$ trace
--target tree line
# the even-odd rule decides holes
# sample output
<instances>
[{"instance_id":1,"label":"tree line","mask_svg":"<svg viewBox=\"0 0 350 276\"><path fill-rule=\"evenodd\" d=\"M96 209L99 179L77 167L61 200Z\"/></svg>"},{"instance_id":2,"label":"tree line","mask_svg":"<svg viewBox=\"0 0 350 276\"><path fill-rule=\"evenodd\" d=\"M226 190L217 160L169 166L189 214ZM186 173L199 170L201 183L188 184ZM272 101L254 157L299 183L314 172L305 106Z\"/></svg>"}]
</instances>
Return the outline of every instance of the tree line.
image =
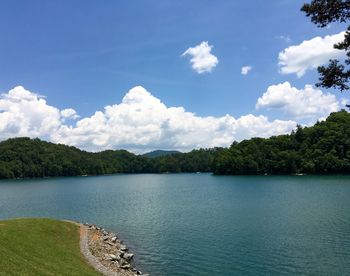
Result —
<instances>
[{"instance_id":1,"label":"tree line","mask_svg":"<svg viewBox=\"0 0 350 276\"><path fill-rule=\"evenodd\" d=\"M318 122L312 127L299 127L289 135L281 135L268 138L254 138L240 142L233 142L229 148L214 148L193 150L187 153L178 153L150 158L140 155L136 155L125 150L109 150L95 153L87 152L71 146L46 142L39 139L21 138L12 138L0 143L0 178L25 178L109 174L120 173L151 173L212 172L219 175L223 174L227 175L290 174L302 173L307 174L341 174L350 173L350 114L343 110L332 114L324 121Z\"/></svg>"},{"instance_id":2,"label":"tree line","mask_svg":"<svg viewBox=\"0 0 350 276\"><path fill-rule=\"evenodd\" d=\"M267 139L255 138L238 143L234 142L229 148L222 151L213 162L213 172L217 174L294 174L298 173L309 174L335 174L350 173L350 114L344 110L339 112L333 113L328 117L326 121L318 122L313 126L303 128L300 126L289 135L285 135L275 136Z\"/></svg>"},{"instance_id":3,"label":"tree line","mask_svg":"<svg viewBox=\"0 0 350 276\"><path fill-rule=\"evenodd\" d=\"M219 151L219 149L204 149L194 150L188 153L179 153L151 158L140 155L136 155L125 150L108 150L95 153L83 151L75 147L43 141L37 138L33 139L25 137L21 138L12 138L0 143L0 178L23 178L46 177L65 176L96 175L122 173L141 173L192 172L210 172L213 159Z\"/></svg>"}]
</instances>

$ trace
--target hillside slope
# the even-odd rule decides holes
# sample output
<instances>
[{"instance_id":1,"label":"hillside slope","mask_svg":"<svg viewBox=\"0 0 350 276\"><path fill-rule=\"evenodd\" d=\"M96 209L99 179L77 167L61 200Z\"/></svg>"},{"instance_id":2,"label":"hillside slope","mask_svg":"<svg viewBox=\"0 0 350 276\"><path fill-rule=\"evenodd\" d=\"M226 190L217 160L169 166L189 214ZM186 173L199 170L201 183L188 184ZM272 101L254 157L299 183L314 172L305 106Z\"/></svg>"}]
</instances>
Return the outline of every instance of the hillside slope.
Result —
<instances>
[{"instance_id":1,"label":"hillside slope","mask_svg":"<svg viewBox=\"0 0 350 276\"><path fill-rule=\"evenodd\" d=\"M291 174L299 173L314 174L325 174L350 173L350 114L345 111L341 111L332 114L324 121L316 123L314 126L305 128L299 127L289 135L283 135L272 137L267 139L255 138L238 143L234 143L218 155L213 164L213 171L217 174Z\"/></svg>"}]
</instances>

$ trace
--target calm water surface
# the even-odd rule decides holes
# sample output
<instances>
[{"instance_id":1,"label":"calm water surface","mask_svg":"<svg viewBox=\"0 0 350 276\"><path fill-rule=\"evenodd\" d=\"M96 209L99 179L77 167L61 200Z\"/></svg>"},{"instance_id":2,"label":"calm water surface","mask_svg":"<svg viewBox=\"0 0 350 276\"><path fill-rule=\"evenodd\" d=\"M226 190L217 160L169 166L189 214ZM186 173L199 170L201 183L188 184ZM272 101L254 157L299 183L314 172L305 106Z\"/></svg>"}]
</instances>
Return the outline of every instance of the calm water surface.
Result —
<instances>
[{"instance_id":1,"label":"calm water surface","mask_svg":"<svg viewBox=\"0 0 350 276\"><path fill-rule=\"evenodd\" d=\"M350 176L290 176L284 177L262 176L254 177L226 176L213 176L209 174L170 174L168 175L123 175L32 180L0 181L0 218L25 217L48 217L69 219L98 224L110 230L118 232L137 255L136 262L140 269L153 275L330 275L350 275Z\"/></svg>"}]
</instances>

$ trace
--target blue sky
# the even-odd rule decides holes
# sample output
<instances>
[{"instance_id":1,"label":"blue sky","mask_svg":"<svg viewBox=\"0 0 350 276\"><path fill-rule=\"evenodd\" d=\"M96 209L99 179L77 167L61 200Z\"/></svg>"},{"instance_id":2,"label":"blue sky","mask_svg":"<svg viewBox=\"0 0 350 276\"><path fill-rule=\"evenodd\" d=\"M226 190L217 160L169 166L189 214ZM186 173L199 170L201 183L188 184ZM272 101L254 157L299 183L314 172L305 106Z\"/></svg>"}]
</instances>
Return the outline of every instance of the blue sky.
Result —
<instances>
[{"instance_id":1,"label":"blue sky","mask_svg":"<svg viewBox=\"0 0 350 276\"><path fill-rule=\"evenodd\" d=\"M335 97L319 104L335 105L333 109L300 116L287 111L294 106L284 107L267 99L257 108L257 101L271 86L289 82L291 88L302 89L308 84L313 85L317 80L317 70L308 70L300 77L295 73L281 74L279 64L279 54L289 47L317 37L339 34L346 27L334 24L324 29L316 28L299 9L305 1L294 0L252 1L61 1L4 1L0 1L0 92L5 95L17 85L34 94L45 96L46 104L60 110L72 108L80 118L58 118L60 122L75 129L77 121L90 117L97 111L103 111L105 106L119 104L128 91L136 86L141 86L152 94L143 96L157 98L168 107L180 107L189 112L195 113L198 118L210 116L221 118L227 114L236 119L249 114L255 116L266 116L269 121L279 120L310 124L338 108L350 97L345 93L334 92ZM209 142L231 133L233 138L238 140L255 136L265 136L255 133L238 135L236 129L207 138L207 142L193 143L183 146L179 140L162 144L159 139L165 135L163 130L158 130L158 139L126 143L96 142L74 139L51 137L49 133L42 133L35 125L37 132L28 130L18 131L22 126L12 126L0 136L4 138L25 134L74 145L91 150L121 147L136 151L140 151L161 147L187 150L192 147L213 146ZM199 73L191 68L190 55L182 55L188 48L197 46L206 41L219 62L209 72ZM242 66L251 66L252 70L246 75L241 74ZM11 112L7 102L2 108L3 112ZM290 131L290 124L279 132ZM333 91L322 90L323 95ZM292 54L285 59L295 59ZM227 139L219 145L227 145ZM38 123L33 119L32 124ZM98 134L96 129L93 135Z\"/></svg>"}]
</instances>

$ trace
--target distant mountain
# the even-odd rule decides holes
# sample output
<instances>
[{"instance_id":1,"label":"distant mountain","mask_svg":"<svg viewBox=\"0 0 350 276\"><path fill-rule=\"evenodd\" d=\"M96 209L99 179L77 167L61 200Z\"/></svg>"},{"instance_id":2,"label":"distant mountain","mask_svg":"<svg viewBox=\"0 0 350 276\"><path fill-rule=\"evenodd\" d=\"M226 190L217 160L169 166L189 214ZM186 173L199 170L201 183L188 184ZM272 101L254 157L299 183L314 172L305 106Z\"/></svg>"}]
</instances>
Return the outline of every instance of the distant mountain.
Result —
<instances>
[{"instance_id":1,"label":"distant mountain","mask_svg":"<svg viewBox=\"0 0 350 276\"><path fill-rule=\"evenodd\" d=\"M179 154L183 152L177 151L172 151L160 150L156 150L154 151L153 151L146 153L141 156L149 158L154 158L164 156L175 154Z\"/></svg>"}]
</instances>

